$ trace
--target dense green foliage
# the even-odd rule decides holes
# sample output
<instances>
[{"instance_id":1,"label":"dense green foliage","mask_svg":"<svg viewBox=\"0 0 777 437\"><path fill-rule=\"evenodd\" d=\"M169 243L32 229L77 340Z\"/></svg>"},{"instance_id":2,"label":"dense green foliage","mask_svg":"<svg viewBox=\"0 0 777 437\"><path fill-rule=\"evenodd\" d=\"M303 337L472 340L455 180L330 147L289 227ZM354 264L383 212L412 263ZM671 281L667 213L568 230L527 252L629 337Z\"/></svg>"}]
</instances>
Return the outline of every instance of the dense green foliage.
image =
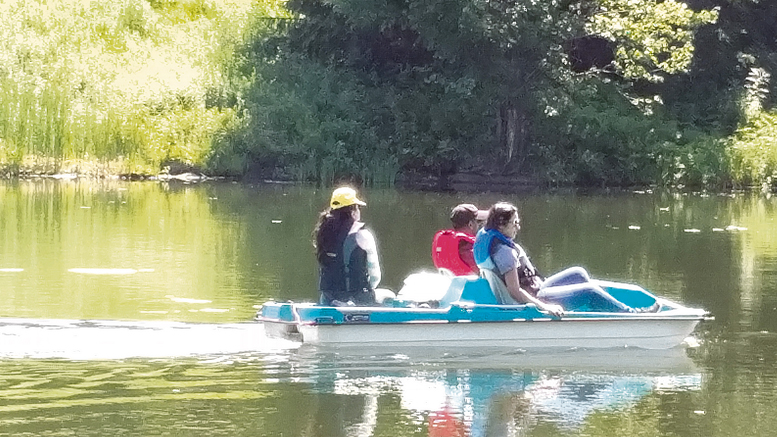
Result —
<instances>
[{"instance_id":1,"label":"dense green foliage","mask_svg":"<svg viewBox=\"0 0 777 437\"><path fill-rule=\"evenodd\" d=\"M768 108L772 85L768 80L774 50L768 43L772 30L764 17L774 16L775 7L747 1L637 1L611 0L526 2L497 0L396 0L379 2L355 0L292 0L286 5L297 17L279 28L279 38L255 41L245 58L257 77L245 95L249 117L221 153L222 159L239 154L243 164L260 163L267 168L292 167L294 176L326 181L349 172L377 182L396 170L444 175L463 170L530 175L553 184L617 185L654 183L713 187L764 182L774 166L768 152L774 145L754 132L773 126L768 115L746 116L744 107ZM577 41L594 35L606 39L613 58L604 65L576 66L570 47ZM751 71L763 71L766 80L756 84L746 79Z\"/></svg>"},{"instance_id":2,"label":"dense green foliage","mask_svg":"<svg viewBox=\"0 0 777 437\"><path fill-rule=\"evenodd\" d=\"M777 3L743 0L553 0L534 2L514 0L173 0L114 0L86 3L77 0L13 1L0 3L0 13L11 18L0 25L0 163L23 166L42 161L56 168L95 160L117 171L153 172L169 161L181 161L223 175L281 177L329 182L347 175L372 183L393 182L397 174L448 175L463 171L524 175L551 184L615 185L660 184L714 187L772 183L777 169L773 71L777 68L774 25Z\"/></svg>"},{"instance_id":3,"label":"dense green foliage","mask_svg":"<svg viewBox=\"0 0 777 437\"><path fill-rule=\"evenodd\" d=\"M259 116L243 126L240 152L251 161L288 164L299 170L294 174L320 180L348 172L375 180L394 173L390 165L405 172L416 171L443 174L464 170L532 174L542 180L559 183L608 184L713 182L725 166L720 144L699 131L678 125L662 108L658 97L643 98L634 89L635 81L657 81L686 69L693 55L692 33L699 25L715 21L715 12L693 12L679 2L636 2L642 9L624 1L580 2L521 2L476 0L442 1L418 0L375 2L336 0L292 0L287 7L299 16L284 28L280 38L263 41L253 64L259 78L246 95L250 114ZM614 72L573 72L566 51L571 40L596 32L617 42ZM712 161L702 170L682 171L699 160Z\"/></svg>"}]
</instances>

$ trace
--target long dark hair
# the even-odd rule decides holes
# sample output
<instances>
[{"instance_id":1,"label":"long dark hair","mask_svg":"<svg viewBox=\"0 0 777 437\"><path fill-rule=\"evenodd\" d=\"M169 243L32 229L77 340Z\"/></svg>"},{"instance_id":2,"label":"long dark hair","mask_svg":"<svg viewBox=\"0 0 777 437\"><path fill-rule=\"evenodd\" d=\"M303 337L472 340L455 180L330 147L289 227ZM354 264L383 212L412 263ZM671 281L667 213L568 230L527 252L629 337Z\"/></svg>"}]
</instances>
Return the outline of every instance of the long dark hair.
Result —
<instances>
[{"instance_id":1,"label":"long dark hair","mask_svg":"<svg viewBox=\"0 0 777 437\"><path fill-rule=\"evenodd\" d=\"M518 214L517 208L512 204L505 202L499 202L491 206L486 224L484 225L485 229L493 229L498 230L509 223L513 217L513 216Z\"/></svg>"},{"instance_id":2,"label":"long dark hair","mask_svg":"<svg viewBox=\"0 0 777 437\"><path fill-rule=\"evenodd\" d=\"M336 243L341 240L343 236L349 232L354 223L353 212L358 205L350 205L336 209L328 208L321 213L315 226L313 232L313 245L316 252L316 256L319 261L326 258L326 252L337 252Z\"/></svg>"}]
</instances>

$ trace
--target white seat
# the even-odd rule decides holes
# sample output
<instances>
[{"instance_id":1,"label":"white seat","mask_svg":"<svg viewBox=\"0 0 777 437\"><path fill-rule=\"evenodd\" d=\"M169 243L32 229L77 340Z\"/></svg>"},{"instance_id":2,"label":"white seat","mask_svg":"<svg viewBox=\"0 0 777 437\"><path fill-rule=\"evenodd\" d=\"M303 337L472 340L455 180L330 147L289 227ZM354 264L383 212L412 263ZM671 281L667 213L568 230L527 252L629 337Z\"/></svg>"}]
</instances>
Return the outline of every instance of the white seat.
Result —
<instances>
[{"instance_id":1,"label":"white seat","mask_svg":"<svg viewBox=\"0 0 777 437\"><path fill-rule=\"evenodd\" d=\"M387 301L390 301L396 299L396 294L392 291L388 289L384 288L377 288L373 291L375 291L375 296L377 304L382 304Z\"/></svg>"},{"instance_id":2,"label":"white seat","mask_svg":"<svg viewBox=\"0 0 777 437\"><path fill-rule=\"evenodd\" d=\"M403 286L397 294L397 299L415 302L424 302L439 301L445 294L450 284L453 277L434 272L420 272L409 275L404 281Z\"/></svg>"}]
</instances>

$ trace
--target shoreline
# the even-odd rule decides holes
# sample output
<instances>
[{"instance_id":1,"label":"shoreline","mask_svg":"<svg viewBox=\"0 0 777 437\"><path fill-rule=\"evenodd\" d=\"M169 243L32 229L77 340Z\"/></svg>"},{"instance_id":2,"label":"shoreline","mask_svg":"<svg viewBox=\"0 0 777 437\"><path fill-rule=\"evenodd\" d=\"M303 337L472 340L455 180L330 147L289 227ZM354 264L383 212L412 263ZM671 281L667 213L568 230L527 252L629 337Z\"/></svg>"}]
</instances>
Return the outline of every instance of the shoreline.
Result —
<instances>
[{"instance_id":1,"label":"shoreline","mask_svg":"<svg viewBox=\"0 0 777 437\"><path fill-rule=\"evenodd\" d=\"M0 178L8 180L16 179L25 180L108 180L194 183L220 181L249 184L300 185L322 185L319 181L299 180L292 177L281 168L256 168L242 176L210 175L199 167L175 161L166 162L160 172L141 171L126 172L128 165L125 161L97 162L74 160L56 160L51 158L27 161L23 164L6 164L0 168ZM508 175L492 174L474 171L460 172L441 175L430 172L413 170L397 173L392 183L374 184L379 187L392 187L400 190L449 193L480 193L484 192L505 193L519 193L566 190L586 192L590 191L605 192L666 190L684 192L728 193L760 191L766 193L777 192L777 186L730 187L724 190L711 190L698 187L675 186L661 187L654 185L614 186L590 186L569 184L561 185L552 185L531 176L518 174ZM359 176L339 177L333 185L344 183L360 186L365 185Z\"/></svg>"},{"instance_id":2,"label":"shoreline","mask_svg":"<svg viewBox=\"0 0 777 437\"><path fill-rule=\"evenodd\" d=\"M248 184L290 185L321 184L315 181L294 179L279 169L265 174L250 172L241 177L221 175L210 175L196 167L176 165L166 167L166 171L157 173L143 172L127 172L115 171L116 166L100 164L92 164L85 166L81 165L55 171L40 171L42 168L10 169L8 165L0 171L0 178L8 180L16 179L23 180L95 180L152 181L193 183L217 181L236 182ZM376 186L390 186L400 190L435 192L525 192L549 189L554 189L539 181L525 176L484 174L471 172L450 174L442 176L413 171L398 173L393 184L377 184ZM359 177L341 177L333 185L344 183L360 186L365 185ZM566 187L580 189L586 187Z\"/></svg>"},{"instance_id":3,"label":"shoreline","mask_svg":"<svg viewBox=\"0 0 777 437\"><path fill-rule=\"evenodd\" d=\"M428 175L406 179L399 177L393 185L376 185L383 188L391 187L401 191L414 191L438 193L500 193L509 194L547 192L610 193L628 193L645 194L661 191L684 193L701 193L721 195L731 195L739 193L758 192L769 194L776 190L765 190L761 187L748 187L740 189L729 189L725 191L713 191L683 187L633 186L628 187L614 186L605 187L573 186L549 186L525 177L489 175L470 173L461 173L442 178ZM226 176L212 176L201 173L184 172L175 174L162 173L156 174L102 174L98 176L81 173L49 173L43 174L29 173L0 176L3 180L45 181L95 181L158 182L188 184L194 184L215 182L220 183L238 183L248 185L318 185L314 182L301 180L264 178L242 178ZM355 183L346 179L339 183Z\"/></svg>"}]
</instances>

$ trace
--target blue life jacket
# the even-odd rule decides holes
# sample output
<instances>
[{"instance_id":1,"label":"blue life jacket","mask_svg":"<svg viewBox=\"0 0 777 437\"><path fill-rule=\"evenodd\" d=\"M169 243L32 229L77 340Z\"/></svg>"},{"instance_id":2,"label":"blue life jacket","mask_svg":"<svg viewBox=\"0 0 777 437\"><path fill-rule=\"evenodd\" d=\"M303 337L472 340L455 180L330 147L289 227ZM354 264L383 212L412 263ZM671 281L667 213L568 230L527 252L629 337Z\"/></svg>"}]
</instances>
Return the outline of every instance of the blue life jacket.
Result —
<instances>
[{"instance_id":1,"label":"blue life jacket","mask_svg":"<svg viewBox=\"0 0 777 437\"><path fill-rule=\"evenodd\" d=\"M473 253L477 264L480 269L487 269L496 272L499 277L504 280L503 275L498 270L491 256L494 243L507 245L517 251L522 252L514 241L495 229L481 229L477 234L475 243L473 249ZM529 261L526 266L522 268L518 265L518 276L520 285L533 294L536 294L542 283L542 277Z\"/></svg>"},{"instance_id":2,"label":"blue life jacket","mask_svg":"<svg viewBox=\"0 0 777 437\"><path fill-rule=\"evenodd\" d=\"M478 231L473 248L473 253L475 261L479 268L483 269L496 270L496 266L491 258L491 248L495 239L499 243L504 244L517 250L514 241L495 229L485 229L485 228Z\"/></svg>"}]
</instances>

